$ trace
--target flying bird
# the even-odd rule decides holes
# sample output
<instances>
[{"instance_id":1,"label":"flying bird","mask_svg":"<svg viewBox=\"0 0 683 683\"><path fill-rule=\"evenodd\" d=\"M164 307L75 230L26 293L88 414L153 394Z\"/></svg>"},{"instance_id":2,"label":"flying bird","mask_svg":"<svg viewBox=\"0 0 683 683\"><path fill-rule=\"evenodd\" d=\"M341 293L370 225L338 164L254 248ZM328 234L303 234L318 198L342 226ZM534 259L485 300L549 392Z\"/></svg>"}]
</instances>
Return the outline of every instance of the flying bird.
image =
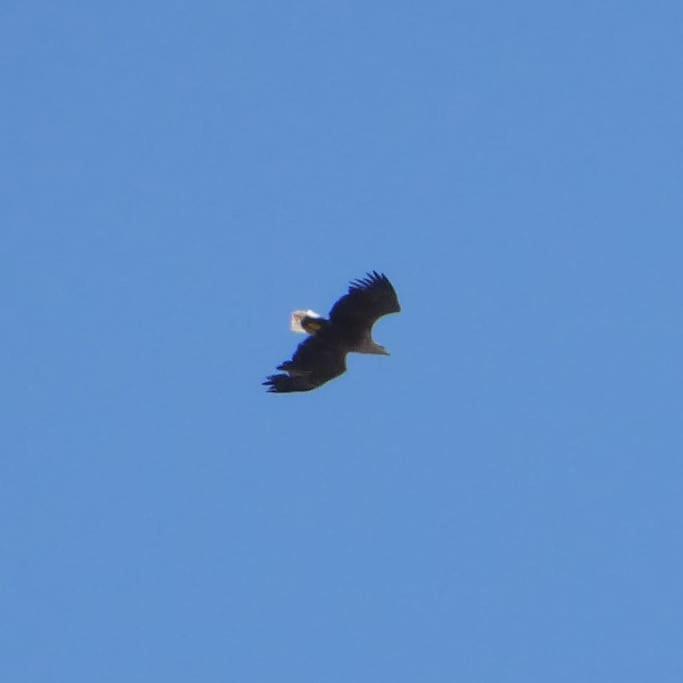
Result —
<instances>
[{"instance_id":1,"label":"flying bird","mask_svg":"<svg viewBox=\"0 0 683 683\"><path fill-rule=\"evenodd\" d=\"M349 352L389 355L388 351L372 339L372 328L376 321L383 315L400 312L401 308L394 288L386 276L373 271L364 277L351 282L347 293L334 304L327 320L311 310L297 310L292 313L291 322L292 331L310 335L297 348L291 360L285 361L276 368L284 373L269 376L263 384L268 387L268 392L281 393L308 391L314 389L344 373L346 369L346 357Z\"/></svg>"}]
</instances>

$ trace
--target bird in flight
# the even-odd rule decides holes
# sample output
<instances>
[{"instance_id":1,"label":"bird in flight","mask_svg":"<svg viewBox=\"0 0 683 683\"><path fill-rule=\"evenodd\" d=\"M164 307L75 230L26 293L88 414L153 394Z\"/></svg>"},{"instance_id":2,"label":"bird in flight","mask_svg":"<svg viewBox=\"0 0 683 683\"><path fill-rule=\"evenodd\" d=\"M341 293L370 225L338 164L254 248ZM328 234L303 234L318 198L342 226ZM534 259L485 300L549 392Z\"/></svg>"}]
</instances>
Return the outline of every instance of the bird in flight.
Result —
<instances>
[{"instance_id":1,"label":"bird in flight","mask_svg":"<svg viewBox=\"0 0 683 683\"><path fill-rule=\"evenodd\" d=\"M386 276L375 271L351 282L347 293L334 304L327 320L311 310L297 310L292 313L291 322L292 331L310 335L297 348L292 358L277 367L282 373L269 376L263 384L268 387L269 392L282 393L310 391L343 374L346 369L346 355L350 352L385 355L389 355L388 351L372 339L372 327L379 318L388 314L400 312L401 308L394 288Z\"/></svg>"}]
</instances>

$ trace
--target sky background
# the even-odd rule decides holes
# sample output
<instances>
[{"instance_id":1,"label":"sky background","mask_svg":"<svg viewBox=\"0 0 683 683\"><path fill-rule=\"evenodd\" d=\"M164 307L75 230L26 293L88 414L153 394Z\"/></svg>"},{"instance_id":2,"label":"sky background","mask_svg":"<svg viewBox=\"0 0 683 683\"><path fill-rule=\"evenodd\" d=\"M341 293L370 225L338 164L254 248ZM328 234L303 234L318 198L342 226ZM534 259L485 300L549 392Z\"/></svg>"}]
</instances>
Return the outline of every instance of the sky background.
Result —
<instances>
[{"instance_id":1,"label":"sky background","mask_svg":"<svg viewBox=\"0 0 683 683\"><path fill-rule=\"evenodd\" d=\"M1 386L0 395L0 679L9 683L266 682L335 683L683 681L683 370L683 273L683 7L679 1L475 2L9 2L0 6L0 189ZM347 375L310 394L271 396L259 384L302 340L287 329L293 308L327 311L350 280L374 269L387 273L399 293L404 313L380 321L374 333L392 357L353 356Z\"/></svg>"}]
</instances>

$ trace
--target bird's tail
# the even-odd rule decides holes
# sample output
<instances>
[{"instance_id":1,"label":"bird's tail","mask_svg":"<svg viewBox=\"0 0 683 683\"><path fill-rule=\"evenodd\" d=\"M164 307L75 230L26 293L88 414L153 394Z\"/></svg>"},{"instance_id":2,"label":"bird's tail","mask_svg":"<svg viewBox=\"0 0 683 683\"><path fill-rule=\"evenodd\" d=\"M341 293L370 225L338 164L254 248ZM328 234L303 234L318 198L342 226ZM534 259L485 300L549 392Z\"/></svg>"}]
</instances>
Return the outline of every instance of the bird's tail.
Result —
<instances>
[{"instance_id":1,"label":"bird's tail","mask_svg":"<svg viewBox=\"0 0 683 683\"><path fill-rule=\"evenodd\" d=\"M294 333L311 334L302 325L302 321L306 318L321 318L321 315L311 310L296 310L291 315L290 328Z\"/></svg>"}]
</instances>

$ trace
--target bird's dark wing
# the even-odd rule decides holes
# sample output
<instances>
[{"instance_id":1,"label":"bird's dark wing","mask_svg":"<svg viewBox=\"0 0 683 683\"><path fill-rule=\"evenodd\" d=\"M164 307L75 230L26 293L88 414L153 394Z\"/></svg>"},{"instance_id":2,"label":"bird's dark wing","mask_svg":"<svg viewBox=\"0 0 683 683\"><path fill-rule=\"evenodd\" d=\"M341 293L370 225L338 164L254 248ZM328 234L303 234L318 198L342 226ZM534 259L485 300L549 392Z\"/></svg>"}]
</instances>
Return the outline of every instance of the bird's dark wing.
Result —
<instances>
[{"instance_id":1,"label":"bird's dark wing","mask_svg":"<svg viewBox=\"0 0 683 683\"><path fill-rule=\"evenodd\" d=\"M266 381L261 384L268 387L267 391L273 393L285 393L309 391L316 388L321 385L309 381L306 377L297 376L293 377L287 374L275 374L267 377Z\"/></svg>"},{"instance_id":2,"label":"bird's dark wing","mask_svg":"<svg viewBox=\"0 0 683 683\"><path fill-rule=\"evenodd\" d=\"M397 313L401 310L397 295L389 279L384 275L373 271L364 278L352 281L348 293L339 299L332 308L329 315L331 322L337 325L370 328L380 316L392 313Z\"/></svg>"},{"instance_id":3,"label":"bird's dark wing","mask_svg":"<svg viewBox=\"0 0 683 683\"><path fill-rule=\"evenodd\" d=\"M328 381L344 373L346 369L346 350L324 335L320 334L309 337L298 346L291 360L283 362L277 369L282 370L287 374L270 375L263 384L269 387L268 391L276 393L307 391L317 388Z\"/></svg>"}]
</instances>

